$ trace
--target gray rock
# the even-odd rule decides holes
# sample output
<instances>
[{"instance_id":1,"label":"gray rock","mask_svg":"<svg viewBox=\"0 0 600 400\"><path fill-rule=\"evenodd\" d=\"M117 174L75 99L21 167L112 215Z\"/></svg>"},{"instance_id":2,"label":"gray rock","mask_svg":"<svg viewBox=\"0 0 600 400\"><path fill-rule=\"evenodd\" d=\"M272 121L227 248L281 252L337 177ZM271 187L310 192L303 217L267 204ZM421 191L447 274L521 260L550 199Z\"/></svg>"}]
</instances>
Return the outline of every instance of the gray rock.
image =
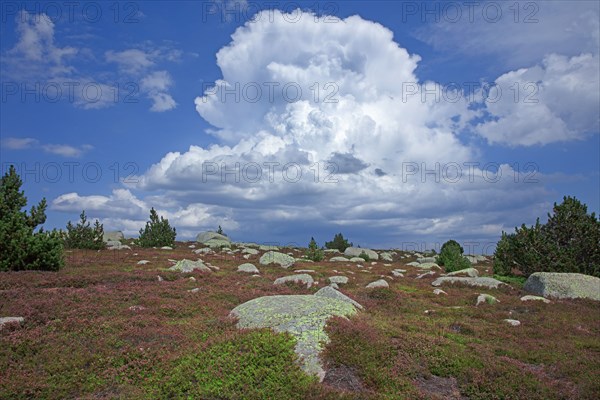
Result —
<instances>
[{"instance_id":1,"label":"gray rock","mask_svg":"<svg viewBox=\"0 0 600 400\"><path fill-rule=\"evenodd\" d=\"M103 234L103 240L104 242L113 241L120 241L125 239L122 231L104 231Z\"/></svg>"},{"instance_id":2,"label":"gray rock","mask_svg":"<svg viewBox=\"0 0 600 400\"><path fill-rule=\"evenodd\" d=\"M294 270L294 272L299 273L315 273L315 271L310 269L300 269L298 270Z\"/></svg>"},{"instance_id":3,"label":"gray rock","mask_svg":"<svg viewBox=\"0 0 600 400\"><path fill-rule=\"evenodd\" d=\"M206 247L204 248L193 250L193 253L198 254L207 254L215 252L209 247Z\"/></svg>"},{"instance_id":4,"label":"gray rock","mask_svg":"<svg viewBox=\"0 0 600 400\"><path fill-rule=\"evenodd\" d=\"M119 247L123 244L120 241L116 240L109 240L105 242L107 247Z\"/></svg>"},{"instance_id":5,"label":"gray rock","mask_svg":"<svg viewBox=\"0 0 600 400\"><path fill-rule=\"evenodd\" d=\"M380 258L384 261L391 262L393 261L393 257L391 253L387 252L383 252L380 254Z\"/></svg>"},{"instance_id":6,"label":"gray rock","mask_svg":"<svg viewBox=\"0 0 600 400\"><path fill-rule=\"evenodd\" d=\"M252 328L271 328L278 332L287 332L296 338L295 352L299 355L302 369L309 374L318 376L321 382L326 375L318 354L329 340L324 328L328 319L333 316L349 317L357 312L356 307L350 302L328 297L309 295L289 295L285 296L270 296L253 299L236 307L229 314L239 319L237 325L239 329Z\"/></svg>"},{"instance_id":7,"label":"gray rock","mask_svg":"<svg viewBox=\"0 0 600 400\"><path fill-rule=\"evenodd\" d=\"M506 285L504 283L495 279L487 277L440 277L431 283L434 286L441 286L442 284L449 283L447 284L460 283L465 284L469 286L482 287L493 288L497 288L502 285Z\"/></svg>"},{"instance_id":8,"label":"gray rock","mask_svg":"<svg viewBox=\"0 0 600 400\"><path fill-rule=\"evenodd\" d=\"M259 250L264 251L278 251L279 249L279 247L278 246L270 245L260 245L259 248Z\"/></svg>"},{"instance_id":9,"label":"gray rock","mask_svg":"<svg viewBox=\"0 0 600 400\"><path fill-rule=\"evenodd\" d=\"M244 248L242 251L242 253L251 255L255 255L259 254L259 251L255 249L251 248Z\"/></svg>"},{"instance_id":10,"label":"gray rock","mask_svg":"<svg viewBox=\"0 0 600 400\"><path fill-rule=\"evenodd\" d=\"M366 261L363 258L359 257L353 257L348 261L352 262L361 263Z\"/></svg>"},{"instance_id":11,"label":"gray rock","mask_svg":"<svg viewBox=\"0 0 600 400\"><path fill-rule=\"evenodd\" d=\"M495 298L495 297L488 294L480 294L477 299L476 306L478 306L481 304L487 303L488 304L494 304L500 301Z\"/></svg>"},{"instance_id":12,"label":"gray rock","mask_svg":"<svg viewBox=\"0 0 600 400\"><path fill-rule=\"evenodd\" d=\"M428 262L424 263L420 263L415 267L422 269L430 269L435 268L441 270L440 266L437 264L433 262Z\"/></svg>"},{"instance_id":13,"label":"gray rock","mask_svg":"<svg viewBox=\"0 0 600 400\"><path fill-rule=\"evenodd\" d=\"M214 238L204 242L202 243L208 246L212 249L218 248L225 249L229 249L231 245L230 241L229 240L225 240Z\"/></svg>"},{"instance_id":14,"label":"gray rock","mask_svg":"<svg viewBox=\"0 0 600 400\"><path fill-rule=\"evenodd\" d=\"M147 260L141 260L137 262L137 265L145 265L151 262Z\"/></svg>"},{"instance_id":15,"label":"gray rock","mask_svg":"<svg viewBox=\"0 0 600 400\"><path fill-rule=\"evenodd\" d=\"M337 262L349 262L350 260L348 258L340 256L335 256L337 257L333 257L328 261Z\"/></svg>"},{"instance_id":16,"label":"gray rock","mask_svg":"<svg viewBox=\"0 0 600 400\"><path fill-rule=\"evenodd\" d=\"M0 330L2 330L2 329L5 324L16 323L22 324L24 322L24 318L22 317L0 317Z\"/></svg>"},{"instance_id":17,"label":"gray rock","mask_svg":"<svg viewBox=\"0 0 600 400\"><path fill-rule=\"evenodd\" d=\"M422 279L424 277L434 275L437 273L433 271L429 271L427 272L426 272L417 276L416 279Z\"/></svg>"},{"instance_id":18,"label":"gray rock","mask_svg":"<svg viewBox=\"0 0 600 400\"><path fill-rule=\"evenodd\" d=\"M335 283L330 283L329 286L337 290L339 290L339 285Z\"/></svg>"},{"instance_id":19,"label":"gray rock","mask_svg":"<svg viewBox=\"0 0 600 400\"><path fill-rule=\"evenodd\" d=\"M374 251L370 249L364 248L353 247L349 247L345 249L344 255L348 257L359 257L362 252L366 253L370 260L377 260L379 259L379 255Z\"/></svg>"},{"instance_id":20,"label":"gray rock","mask_svg":"<svg viewBox=\"0 0 600 400\"><path fill-rule=\"evenodd\" d=\"M447 293L441 289L434 289L433 292L436 295L444 294L447 295Z\"/></svg>"},{"instance_id":21,"label":"gray rock","mask_svg":"<svg viewBox=\"0 0 600 400\"><path fill-rule=\"evenodd\" d=\"M471 264L476 264L480 261L479 260L476 256L472 256L466 255L468 256L465 256L469 261Z\"/></svg>"},{"instance_id":22,"label":"gray rock","mask_svg":"<svg viewBox=\"0 0 600 400\"><path fill-rule=\"evenodd\" d=\"M385 288L389 287L389 285L387 281L383 279L381 279L370 283L365 287L367 288Z\"/></svg>"},{"instance_id":23,"label":"gray rock","mask_svg":"<svg viewBox=\"0 0 600 400\"><path fill-rule=\"evenodd\" d=\"M131 250L131 247L127 245L117 245L119 246L114 246L106 248L109 250Z\"/></svg>"},{"instance_id":24,"label":"gray rock","mask_svg":"<svg viewBox=\"0 0 600 400\"><path fill-rule=\"evenodd\" d=\"M157 275L157 278L158 282L161 282L165 280L159 275Z\"/></svg>"},{"instance_id":25,"label":"gray rock","mask_svg":"<svg viewBox=\"0 0 600 400\"><path fill-rule=\"evenodd\" d=\"M392 270L391 273L394 277L404 277L403 272L400 271L403 271L406 272L403 270L394 269L396 270Z\"/></svg>"},{"instance_id":26,"label":"gray rock","mask_svg":"<svg viewBox=\"0 0 600 400\"><path fill-rule=\"evenodd\" d=\"M538 272L530 275L523 288L529 292L539 296L567 299L584 298L600 301L600 278L577 273L560 273Z\"/></svg>"},{"instance_id":27,"label":"gray rock","mask_svg":"<svg viewBox=\"0 0 600 400\"><path fill-rule=\"evenodd\" d=\"M325 249L324 252L327 253L340 253L340 251L336 249Z\"/></svg>"},{"instance_id":28,"label":"gray rock","mask_svg":"<svg viewBox=\"0 0 600 400\"><path fill-rule=\"evenodd\" d=\"M541 301L547 304L552 302L550 300L543 298L545 297L538 296L526 295L520 298L521 301Z\"/></svg>"},{"instance_id":29,"label":"gray rock","mask_svg":"<svg viewBox=\"0 0 600 400\"><path fill-rule=\"evenodd\" d=\"M196 238L196 242L202 243L206 244L207 241L214 239L226 241L226 242L231 243L231 240L226 236L213 231L208 231L206 232L202 232L198 234Z\"/></svg>"},{"instance_id":30,"label":"gray rock","mask_svg":"<svg viewBox=\"0 0 600 400\"><path fill-rule=\"evenodd\" d=\"M357 302L334 288L330 286L325 286L315 293L314 296L319 296L323 297L332 298L348 302L352 304L359 309L363 309L364 307Z\"/></svg>"},{"instance_id":31,"label":"gray rock","mask_svg":"<svg viewBox=\"0 0 600 400\"><path fill-rule=\"evenodd\" d=\"M172 250L174 249L170 246L164 246L159 249L163 250Z\"/></svg>"},{"instance_id":32,"label":"gray rock","mask_svg":"<svg viewBox=\"0 0 600 400\"><path fill-rule=\"evenodd\" d=\"M288 282L294 282L299 283L306 284L307 288L310 288L314 282L313 277L308 274L294 274L296 275L292 275L284 277L277 278L274 282L274 285L279 285L284 284Z\"/></svg>"},{"instance_id":33,"label":"gray rock","mask_svg":"<svg viewBox=\"0 0 600 400\"><path fill-rule=\"evenodd\" d=\"M405 265L409 266L413 266L416 267L420 265L421 264L415 261L413 262L411 262Z\"/></svg>"},{"instance_id":34,"label":"gray rock","mask_svg":"<svg viewBox=\"0 0 600 400\"><path fill-rule=\"evenodd\" d=\"M196 293L200 291L200 288L195 288L187 291L191 293Z\"/></svg>"},{"instance_id":35,"label":"gray rock","mask_svg":"<svg viewBox=\"0 0 600 400\"><path fill-rule=\"evenodd\" d=\"M259 271L256 266L250 263L245 263L237 267L237 269L238 272L243 272L257 274L259 273Z\"/></svg>"},{"instance_id":36,"label":"gray rock","mask_svg":"<svg viewBox=\"0 0 600 400\"><path fill-rule=\"evenodd\" d=\"M191 272L195 270L199 270L205 272L211 272L211 269L205 265L202 261L198 260L199 261L193 261L186 259L184 259L179 261L173 266L168 269L174 271L187 272Z\"/></svg>"},{"instance_id":37,"label":"gray rock","mask_svg":"<svg viewBox=\"0 0 600 400\"><path fill-rule=\"evenodd\" d=\"M470 277L478 277L478 270L474 268L468 268L456 271L445 274L445 276L449 276L466 275Z\"/></svg>"},{"instance_id":38,"label":"gray rock","mask_svg":"<svg viewBox=\"0 0 600 400\"><path fill-rule=\"evenodd\" d=\"M329 282L339 284L347 284L349 280L349 278L345 276L333 276L328 278Z\"/></svg>"},{"instance_id":39,"label":"gray rock","mask_svg":"<svg viewBox=\"0 0 600 400\"><path fill-rule=\"evenodd\" d=\"M430 263L436 263L436 257L420 257L422 258L418 258L417 261L419 264Z\"/></svg>"},{"instance_id":40,"label":"gray rock","mask_svg":"<svg viewBox=\"0 0 600 400\"><path fill-rule=\"evenodd\" d=\"M268 265L274 263L279 265L284 268L289 268L295 262L295 258L290 256L289 255L274 251L268 251L261 256L259 262L262 265Z\"/></svg>"},{"instance_id":41,"label":"gray rock","mask_svg":"<svg viewBox=\"0 0 600 400\"><path fill-rule=\"evenodd\" d=\"M512 326L520 326L521 324L521 322L517 320L511 319L504 319L503 321L511 325Z\"/></svg>"}]
</instances>

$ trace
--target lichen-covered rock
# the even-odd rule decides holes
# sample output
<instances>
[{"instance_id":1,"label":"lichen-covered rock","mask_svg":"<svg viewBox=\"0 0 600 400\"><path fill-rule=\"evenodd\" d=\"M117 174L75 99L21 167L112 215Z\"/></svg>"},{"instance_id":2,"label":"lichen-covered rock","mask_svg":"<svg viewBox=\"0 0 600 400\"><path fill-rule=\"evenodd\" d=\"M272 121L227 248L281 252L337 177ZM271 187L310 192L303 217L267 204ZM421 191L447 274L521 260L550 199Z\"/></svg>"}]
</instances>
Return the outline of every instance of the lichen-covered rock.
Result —
<instances>
[{"instance_id":1,"label":"lichen-covered rock","mask_svg":"<svg viewBox=\"0 0 600 400\"><path fill-rule=\"evenodd\" d=\"M259 271L255 265L250 263L245 263L238 266L237 271L240 272L250 273L254 274L258 274L260 272Z\"/></svg>"},{"instance_id":2,"label":"lichen-covered rock","mask_svg":"<svg viewBox=\"0 0 600 400\"><path fill-rule=\"evenodd\" d=\"M201 260L195 261L184 259L177 262L176 264L169 268L169 270L174 271L187 272L191 272L195 270L199 270L205 272L212 272L210 268L204 264Z\"/></svg>"},{"instance_id":3,"label":"lichen-covered rock","mask_svg":"<svg viewBox=\"0 0 600 400\"><path fill-rule=\"evenodd\" d=\"M174 249L170 246L164 246L159 249L163 250L172 250Z\"/></svg>"},{"instance_id":4,"label":"lichen-covered rock","mask_svg":"<svg viewBox=\"0 0 600 400\"><path fill-rule=\"evenodd\" d=\"M381 253L380 254L380 258L384 261L391 262L393 261L393 257L391 253L389 252L383 252Z\"/></svg>"},{"instance_id":5,"label":"lichen-covered rock","mask_svg":"<svg viewBox=\"0 0 600 400\"><path fill-rule=\"evenodd\" d=\"M226 236L212 231L208 231L206 232L202 232L198 234L196 238L196 242L202 243L206 244L209 240L213 240L213 239L225 241L229 243L232 241Z\"/></svg>"},{"instance_id":6,"label":"lichen-covered rock","mask_svg":"<svg viewBox=\"0 0 600 400\"><path fill-rule=\"evenodd\" d=\"M251 248L244 248L242 251L242 253L252 255L256 255L260 252L258 250Z\"/></svg>"},{"instance_id":7,"label":"lichen-covered rock","mask_svg":"<svg viewBox=\"0 0 600 400\"><path fill-rule=\"evenodd\" d=\"M530 275L524 286L524 290L539 296L568 299L581 298L585 298L600 301L600 278L577 273L560 273L538 272Z\"/></svg>"},{"instance_id":8,"label":"lichen-covered rock","mask_svg":"<svg viewBox=\"0 0 600 400\"><path fill-rule=\"evenodd\" d=\"M0 330L2 330L3 326L6 324L16 323L21 324L24 322L24 318L22 317L0 317Z\"/></svg>"},{"instance_id":9,"label":"lichen-covered rock","mask_svg":"<svg viewBox=\"0 0 600 400\"><path fill-rule=\"evenodd\" d=\"M333 276L328 278L329 280L329 282L339 284L344 284L348 283L349 278L345 276Z\"/></svg>"},{"instance_id":10,"label":"lichen-covered rock","mask_svg":"<svg viewBox=\"0 0 600 400\"><path fill-rule=\"evenodd\" d=\"M259 248L259 250L264 251L278 251L279 249L279 247L278 246L270 245L260 245Z\"/></svg>"},{"instance_id":11,"label":"lichen-covered rock","mask_svg":"<svg viewBox=\"0 0 600 400\"><path fill-rule=\"evenodd\" d=\"M383 279L381 279L370 283L365 287L367 288L385 288L389 287L389 285L387 281Z\"/></svg>"},{"instance_id":12,"label":"lichen-covered rock","mask_svg":"<svg viewBox=\"0 0 600 400\"><path fill-rule=\"evenodd\" d=\"M336 256L331 258L330 261L335 262L349 262L350 260L348 258L340 256ZM361 259L361 261L365 261L363 260Z\"/></svg>"},{"instance_id":13,"label":"lichen-covered rock","mask_svg":"<svg viewBox=\"0 0 600 400\"><path fill-rule=\"evenodd\" d=\"M467 268L460 270L456 271L445 274L445 276L449 276L466 275L470 277L478 277L479 275L478 270L474 268Z\"/></svg>"},{"instance_id":14,"label":"lichen-covered rock","mask_svg":"<svg viewBox=\"0 0 600 400\"><path fill-rule=\"evenodd\" d=\"M470 286L491 288L495 289L502 285L506 285L504 283L493 278L485 277L440 277L433 281L431 286L440 286L446 283L450 284L457 283L461 283Z\"/></svg>"},{"instance_id":15,"label":"lichen-covered rock","mask_svg":"<svg viewBox=\"0 0 600 400\"><path fill-rule=\"evenodd\" d=\"M350 262L354 262L359 263L365 262L365 260L363 258L359 257L353 257L349 259Z\"/></svg>"},{"instance_id":16,"label":"lichen-covered rock","mask_svg":"<svg viewBox=\"0 0 600 400\"><path fill-rule=\"evenodd\" d=\"M301 357L302 369L309 374L317 375L322 382L325 373L318 354L329 340L324 328L328 319L333 316L347 317L357 313L356 307L350 302L328 297L309 295L281 295L261 297L251 300L236 307L229 314L238 318L237 328L271 328L277 332L287 332L296 338L295 352Z\"/></svg>"},{"instance_id":17,"label":"lichen-covered rock","mask_svg":"<svg viewBox=\"0 0 600 400\"><path fill-rule=\"evenodd\" d=\"M137 262L137 265L145 265L151 262L147 260L141 260Z\"/></svg>"},{"instance_id":18,"label":"lichen-covered rock","mask_svg":"<svg viewBox=\"0 0 600 400\"><path fill-rule=\"evenodd\" d=\"M207 254L215 252L210 248L210 247L206 247L204 248L193 250L193 253L198 254L202 254L200 253Z\"/></svg>"},{"instance_id":19,"label":"lichen-covered rock","mask_svg":"<svg viewBox=\"0 0 600 400\"><path fill-rule=\"evenodd\" d=\"M521 301L541 301L547 304L551 303L551 301L543 297L539 296L526 295L520 298Z\"/></svg>"},{"instance_id":20,"label":"lichen-covered rock","mask_svg":"<svg viewBox=\"0 0 600 400\"><path fill-rule=\"evenodd\" d=\"M419 263L416 267L422 269L431 269L435 268L441 270L440 266L437 263L433 262L427 262L423 263Z\"/></svg>"},{"instance_id":21,"label":"lichen-covered rock","mask_svg":"<svg viewBox=\"0 0 600 400\"><path fill-rule=\"evenodd\" d=\"M433 292L436 295L444 294L447 295L447 293L441 289L434 289Z\"/></svg>"},{"instance_id":22,"label":"lichen-covered rock","mask_svg":"<svg viewBox=\"0 0 600 400\"><path fill-rule=\"evenodd\" d=\"M420 265L421 264L415 261L412 262L408 263L407 266L413 266L415 267Z\"/></svg>"},{"instance_id":23,"label":"lichen-covered rock","mask_svg":"<svg viewBox=\"0 0 600 400\"><path fill-rule=\"evenodd\" d=\"M426 272L417 276L416 279L421 279L427 276L435 275L437 273L433 271L429 271L427 272Z\"/></svg>"},{"instance_id":24,"label":"lichen-covered rock","mask_svg":"<svg viewBox=\"0 0 600 400\"><path fill-rule=\"evenodd\" d=\"M521 322L517 320L511 319L504 319L503 321L511 325L512 326L520 326L521 324Z\"/></svg>"},{"instance_id":25,"label":"lichen-covered rock","mask_svg":"<svg viewBox=\"0 0 600 400\"><path fill-rule=\"evenodd\" d=\"M230 241L221 239L213 238L202 243L204 244L212 249L217 249L221 248L221 249L225 248L228 249L232 246L231 245Z\"/></svg>"},{"instance_id":26,"label":"lichen-covered rock","mask_svg":"<svg viewBox=\"0 0 600 400\"><path fill-rule=\"evenodd\" d=\"M334 288L330 286L327 286L322 288L313 295L315 296L319 296L323 297L332 298L348 302L352 304L359 309L363 309L363 306L357 302Z\"/></svg>"},{"instance_id":27,"label":"lichen-covered rock","mask_svg":"<svg viewBox=\"0 0 600 400\"><path fill-rule=\"evenodd\" d=\"M344 251L344 255L347 257L360 257L360 254L364 253L368 256L370 260L377 260L379 259L379 255L374 251L370 249L364 248L353 247L349 247Z\"/></svg>"},{"instance_id":28,"label":"lichen-covered rock","mask_svg":"<svg viewBox=\"0 0 600 400\"><path fill-rule=\"evenodd\" d=\"M295 258L286 254L274 251L268 251L261 256L259 262L262 265L266 265L274 263L279 265L284 268L289 268L295 262Z\"/></svg>"},{"instance_id":29,"label":"lichen-covered rock","mask_svg":"<svg viewBox=\"0 0 600 400\"><path fill-rule=\"evenodd\" d=\"M394 270L392 270L391 273L394 277L404 277L403 272L405 272L404 270L396 269Z\"/></svg>"},{"instance_id":30,"label":"lichen-covered rock","mask_svg":"<svg viewBox=\"0 0 600 400\"><path fill-rule=\"evenodd\" d=\"M436 257L420 257L422 258L418 258L417 261L419 264L432 263L436 263Z\"/></svg>"},{"instance_id":31,"label":"lichen-covered rock","mask_svg":"<svg viewBox=\"0 0 600 400\"><path fill-rule=\"evenodd\" d=\"M495 298L495 297L488 294L480 294L477 299L476 306L478 306L481 304L487 303L488 304L494 304L500 301Z\"/></svg>"},{"instance_id":32,"label":"lichen-covered rock","mask_svg":"<svg viewBox=\"0 0 600 400\"><path fill-rule=\"evenodd\" d=\"M284 277L277 278L274 282L274 285L279 285L284 284L288 282L293 282L306 284L307 288L310 288L314 282L314 281L311 275L307 274L294 274L296 275L292 275Z\"/></svg>"}]
</instances>

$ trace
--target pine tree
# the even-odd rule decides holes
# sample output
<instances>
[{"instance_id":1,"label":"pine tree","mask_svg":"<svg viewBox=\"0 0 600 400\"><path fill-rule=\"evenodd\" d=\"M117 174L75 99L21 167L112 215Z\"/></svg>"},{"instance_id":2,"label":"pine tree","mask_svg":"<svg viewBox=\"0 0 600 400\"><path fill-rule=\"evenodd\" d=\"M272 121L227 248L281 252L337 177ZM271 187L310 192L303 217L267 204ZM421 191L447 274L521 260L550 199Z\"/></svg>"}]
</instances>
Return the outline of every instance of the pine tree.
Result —
<instances>
[{"instance_id":1,"label":"pine tree","mask_svg":"<svg viewBox=\"0 0 600 400\"><path fill-rule=\"evenodd\" d=\"M343 237L342 233L340 233L335 235L333 241L325 243L325 247L328 249L336 249L343 253L348 247L352 247L353 245L352 243L348 243L348 241Z\"/></svg>"},{"instance_id":2,"label":"pine tree","mask_svg":"<svg viewBox=\"0 0 600 400\"><path fill-rule=\"evenodd\" d=\"M0 185L0 271L41 270L56 271L64 265L62 240L60 233L55 230L51 232L45 232L42 227L38 232L34 232L35 228L45 222L46 201L44 197L37 206L32 206L28 216L26 211L21 211L27 204L27 198L21 190L22 181L12 164L8 172L3 176Z\"/></svg>"},{"instance_id":3,"label":"pine tree","mask_svg":"<svg viewBox=\"0 0 600 400\"><path fill-rule=\"evenodd\" d=\"M103 225L96 219L93 229L90 225L85 214L85 209L80 215L80 220L75 227L70 221L67 224L67 236L65 240L65 245L67 248L90 249L101 249L105 248L105 244L103 240Z\"/></svg>"},{"instance_id":4,"label":"pine tree","mask_svg":"<svg viewBox=\"0 0 600 400\"><path fill-rule=\"evenodd\" d=\"M150 221L147 222L145 228L140 230L140 236L137 242L141 247L154 247L173 246L176 236L176 229L170 227L168 220L162 217L159 217L155 209L153 207L150 212Z\"/></svg>"},{"instance_id":5,"label":"pine tree","mask_svg":"<svg viewBox=\"0 0 600 400\"><path fill-rule=\"evenodd\" d=\"M305 254L307 258L313 261L317 262L322 261L324 257L324 253L323 250L319 249L319 248L314 238L315 237L311 237L311 240L308 246L308 248Z\"/></svg>"}]
</instances>

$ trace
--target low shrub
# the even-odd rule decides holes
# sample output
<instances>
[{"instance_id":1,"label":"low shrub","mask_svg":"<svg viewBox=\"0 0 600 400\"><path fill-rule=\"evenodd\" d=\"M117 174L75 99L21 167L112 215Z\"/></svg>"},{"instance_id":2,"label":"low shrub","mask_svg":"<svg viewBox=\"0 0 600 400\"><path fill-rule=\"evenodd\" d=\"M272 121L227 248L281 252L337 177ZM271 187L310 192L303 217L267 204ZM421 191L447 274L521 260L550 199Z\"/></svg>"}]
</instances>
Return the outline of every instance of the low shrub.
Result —
<instances>
[{"instance_id":1,"label":"low shrub","mask_svg":"<svg viewBox=\"0 0 600 400\"><path fill-rule=\"evenodd\" d=\"M363 259L364 260L366 261L364 262L368 262L370 261L370 257L365 253L367 252L362 251L359 255L359 257Z\"/></svg>"},{"instance_id":2,"label":"low shrub","mask_svg":"<svg viewBox=\"0 0 600 400\"><path fill-rule=\"evenodd\" d=\"M436 260L438 264L445 267L446 272L452 272L471 267L470 261L465 257L463 255L464 250L460 244L454 240L449 240L442 245L439 256L437 256Z\"/></svg>"},{"instance_id":3,"label":"low shrub","mask_svg":"<svg viewBox=\"0 0 600 400\"><path fill-rule=\"evenodd\" d=\"M67 231L65 239L65 247L69 248L88 249L96 250L105 248L105 244L103 241L103 225L96 219L94 226L93 228L88 221L84 210L80 215L80 220L75 227L69 220L66 227Z\"/></svg>"}]
</instances>

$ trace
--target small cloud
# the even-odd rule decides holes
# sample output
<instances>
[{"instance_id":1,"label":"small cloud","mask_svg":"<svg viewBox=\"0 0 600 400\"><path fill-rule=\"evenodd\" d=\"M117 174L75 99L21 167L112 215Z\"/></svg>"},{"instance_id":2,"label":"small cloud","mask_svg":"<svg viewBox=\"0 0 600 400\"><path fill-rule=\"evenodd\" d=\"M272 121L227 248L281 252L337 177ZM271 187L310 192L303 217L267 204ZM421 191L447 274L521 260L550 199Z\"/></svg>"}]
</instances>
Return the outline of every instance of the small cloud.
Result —
<instances>
[{"instance_id":1,"label":"small cloud","mask_svg":"<svg viewBox=\"0 0 600 400\"><path fill-rule=\"evenodd\" d=\"M177 104L173 98L167 93L153 93L148 96L153 100L153 104L149 111L156 112L162 112L170 110L176 108Z\"/></svg>"},{"instance_id":2,"label":"small cloud","mask_svg":"<svg viewBox=\"0 0 600 400\"><path fill-rule=\"evenodd\" d=\"M118 52L110 50L105 52L105 58L107 62L112 62L117 63L122 70L128 73L135 74L140 72L154 65L151 54L138 49L130 49Z\"/></svg>"},{"instance_id":3,"label":"small cloud","mask_svg":"<svg viewBox=\"0 0 600 400\"><path fill-rule=\"evenodd\" d=\"M94 147L89 145L84 145L78 148L73 146L68 145L54 144L47 144L42 146L42 148L45 152L62 156L67 157L73 157L77 158L81 156L87 151Z\"/></svg>"},{"instance_id":4,"label":"small cloud","mask_svg":"<svg viewBox=\"0 0 600 400\"><path fill-rule=\"evenodd\" d=\"M18 138L10 137L2 140L2 147L12 150L21 150L28 149L34 147L38 144L37 140L33 138Z\"/></svg>"}]
</instances>

